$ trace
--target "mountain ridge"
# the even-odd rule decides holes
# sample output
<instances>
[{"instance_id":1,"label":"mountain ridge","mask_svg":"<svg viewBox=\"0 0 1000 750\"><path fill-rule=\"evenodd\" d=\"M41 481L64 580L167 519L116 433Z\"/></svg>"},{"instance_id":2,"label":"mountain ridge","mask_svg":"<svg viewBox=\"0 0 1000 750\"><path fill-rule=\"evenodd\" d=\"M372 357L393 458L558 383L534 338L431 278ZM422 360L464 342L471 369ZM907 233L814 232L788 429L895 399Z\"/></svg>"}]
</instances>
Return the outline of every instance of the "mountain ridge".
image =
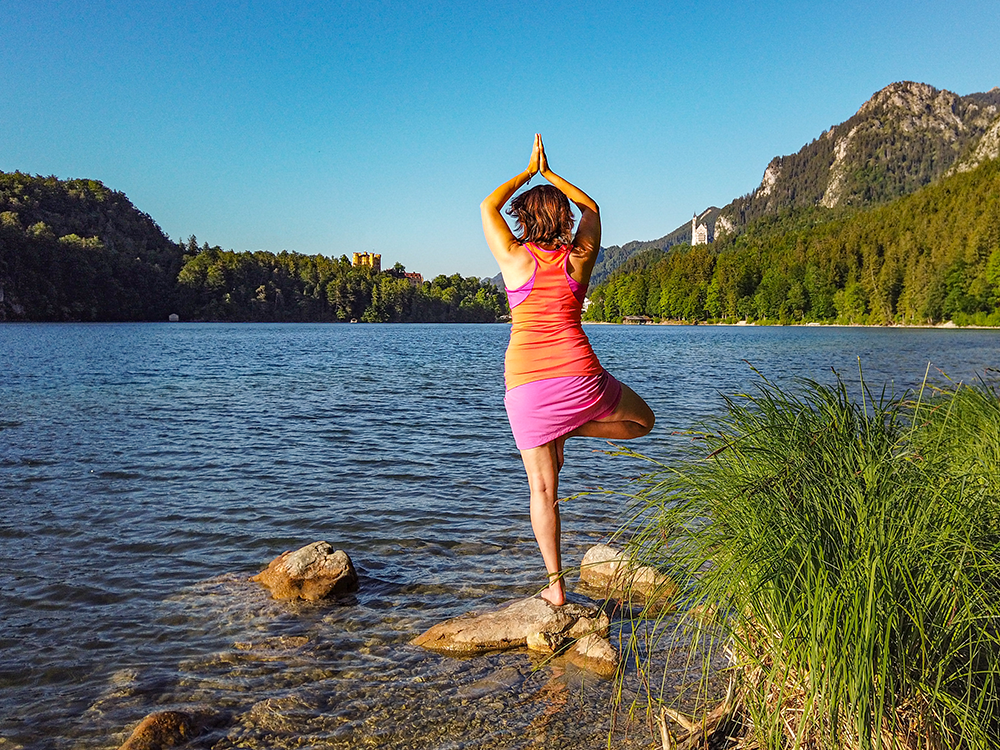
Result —
<instances>
[{"instance_id":1,"label":"mountain ridge","mask_svg":"<svg viewBox=\"0 0 1000 750\"><path fill-rule=\"evenodd\" d=\"M773 158L765 168L760 184L753 190L718 209L716 235L743 232L753 221L785 211L815 207L821 209L852 209L881 203L909 194L948 175L970 170L1000 155L1000 87L964 95L913 81L898 81L875 92L850 118L829 128L794 153ZM595 269L593 284L600 283L629 258L649 249L663 249L690 241L690 222L657 240L634 241L604 249Z\"/></svg>"},{"instance_id":2,"label":"mountain ridge","mask_svg":"<svg viewBox=\"0 0 1000 750\"><path fill-rule=\"evenodd\" d=\"M1000 89L963 96L922 83L904 81L891 84L872 95L849 119L828 129L794 154L774 157L766 167L759 187L725 206L721 214L725 229L739 231L755 219L786 209L820 206L831 208L847 205L861 206L884 202L912 192L946 175L952 167L967 162L984 135L1000 126Z\"/></svg>"},{"instance_id":3,"label":"mountain ridge","mask_svg":"<svg viewBox=\"0 0 1000 750\"><path fill-rule=\"evenodd\" d=\"M691 242L691 222L688 221L662 237L647 241L634 240L620 246L616 245L601 247L590 280L590 286L595 287L603 282L616 270L634 256L650 250L665 250L677 245ZM696 216L699 224L709 222L714 224L720 211L719 207L711 206ZM502 289L504 285L502 274L498 274L485 280Z\"/></svg>"},{"instance_id":4,"label":"mountain ridge","mask_svg":"<svg viewBox=\"0 0 1000 750\"><path fill-rule=\"evenodd\" d=\"M650 250L667 250L673 246L691 242L692 236L691 222L688 221L661 238L645 241L634 240L619 246L602 247L590 281L591 287L600 284L631 257ZM712 224L716 223L721 209L711 206L695 216L700 224L708 222Z\"/></svg>"}]
</instances>

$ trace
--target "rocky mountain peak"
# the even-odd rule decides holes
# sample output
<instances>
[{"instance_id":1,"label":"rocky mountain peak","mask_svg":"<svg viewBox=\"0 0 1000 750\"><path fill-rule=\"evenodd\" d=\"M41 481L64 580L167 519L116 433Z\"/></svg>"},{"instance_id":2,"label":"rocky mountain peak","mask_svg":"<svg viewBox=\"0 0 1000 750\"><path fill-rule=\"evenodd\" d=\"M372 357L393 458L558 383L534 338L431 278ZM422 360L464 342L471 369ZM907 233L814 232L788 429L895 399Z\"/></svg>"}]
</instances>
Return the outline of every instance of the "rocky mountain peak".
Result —
<instances>
[{"instance_id":1,"label":"rocky mountain peak","mask_svg":"<svg viewBox=\"0 0 1000 750\"><path fill-rule=\"evenodd\" d=\"M880 109L895 110L915 116L919 116L930 110L941 112L945 110L950 111L958 97L948 90L939 90L927 84L909 81L903 81L890 84L876 93L862 105L856 114L863 115L876 112Z\"/></svg>"},{"instance_id":2,"label":"rocky mountain peak","mask_svg":"<svg viewBox=\"0 0 1000 750\"><path fill-rule=\"evenodd\" d=\"M920 82L898 81L876 92L847 120L828 129L796 153L774 157L766 167L759 187L706 217L703 221L715 223L715 234L738 233L752 221L787 210L815 207L835 208L869 205L907 195L950 173L974 169L986 161L1000 157L1000 85L984 92L961 95ZM633 242L604 249L593 278L595 285L635 254L650 249L663 249L691 239L690 225L683 225L668 236L648 242Z\"/></svg>"},{"instance_id":3,"label":"rocky mountain peak","mask_svg":"<svg viewBox=\"0 0 1000 750\"><path fill-rule=\"evenodd\" d=\"M903 196L943 176L950 169L970 168L995 155L1000 134L996 125L1000 119L1000 86L988 92L963 96L919 82L901 81L890 84L873 95L845 122L835 125L795 154L775 157L768 165L758 188L722 209L722 216L738 228L762 216L787 209L814 206L833 208L846 205L864 205Z\"/></svg>"}]
</instances>

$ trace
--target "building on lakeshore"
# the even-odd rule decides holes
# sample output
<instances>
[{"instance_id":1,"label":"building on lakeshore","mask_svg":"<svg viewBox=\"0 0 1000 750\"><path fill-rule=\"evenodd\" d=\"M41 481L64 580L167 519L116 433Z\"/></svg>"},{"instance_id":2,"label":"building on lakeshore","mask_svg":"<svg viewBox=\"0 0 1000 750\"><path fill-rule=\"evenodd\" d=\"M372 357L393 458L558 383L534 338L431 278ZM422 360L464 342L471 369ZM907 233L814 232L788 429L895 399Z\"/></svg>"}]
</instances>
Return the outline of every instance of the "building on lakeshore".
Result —
<instances>
[{"instance_id":1,"label":"building on lakeshore","mask_svg":"<svg viewBox=\"0 0 1000 750\"><path fill-rule=\"evenodd\" d=\"M381 270L381 255L367 252L362 253L354 252L351 266L358 267L366 267L370 268L378 274Z\"/></svg>"},{"instance_id":2,"label":"building on lakeshore","mask_svg":"<svg viewBox=\"0 0 1000 750\"><path fill-rule=\"evenodd\" d=\"M696 212L693 216L691 226L692 232L691 246L713 243L714 239L714 222L699 223L704 219L711 209L708 209L700 217Z\"/></svg>"}]
</instances>

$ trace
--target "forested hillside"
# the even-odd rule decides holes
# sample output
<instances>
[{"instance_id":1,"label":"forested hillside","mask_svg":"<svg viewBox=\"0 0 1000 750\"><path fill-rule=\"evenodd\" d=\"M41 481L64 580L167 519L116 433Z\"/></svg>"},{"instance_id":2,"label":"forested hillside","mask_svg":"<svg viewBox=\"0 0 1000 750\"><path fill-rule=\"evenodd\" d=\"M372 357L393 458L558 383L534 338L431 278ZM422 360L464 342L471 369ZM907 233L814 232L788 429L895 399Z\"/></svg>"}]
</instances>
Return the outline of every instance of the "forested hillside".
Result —
<instances>
[{"instance_id":1,"label":"forested hillside","mask_svg":"<svg viewBox=\"0 0 1000 750\"><path fill-rule=\"evenodd\" d=\"M721 209L721 226L737 231L759 218L791 209L811 207L868 206L904 196L935 181L956 168L977 166L985 158L997 157L996 138L1000 125L1000 89L962 96L924 84L904 81L892 84L875 93L850 119L832 127L795 154L772 159L758 188ZM980 145L987 151L977 156Z\"/></svg>"},{"instance_id":2,"label":"forested hillside","mask_svg":"<svg viewBox=\"0 0 1000 750\"><path fill-rule=\"evenodd\" d=\"M508 312L503 292L472 277L441 276L417 286L404 277L402 265L378 274L367 268L353 268L345 256L338 259L287 252L235 252L198 244L193 236L185 243L173 243L149 216L135 208L125 195L93 180L68 180L0 172L0 321L120 321L165 320L172 312L187 320L249 321L493 322Z\"/></svg>"},{"instance_id":3,"label":"forested hillside","mask_svg":"<svg viewBox=\"0 0 1000 750\"><path fill-rule=\"evenodd\" d=\"M913 194L884 205L844 214L821 208L800 209L757 220L741 236L728 235L710 246L681 246L668 253L637 258L593 293L587 319L615 321L626 315L693 321L710 320L788 322L830 322L880 324L925 324L951 320L958 324L1000 325L1000 160L994 159L970 171L954 174Z\"/></svg>"},{"instance_id":4,"label":"forested hillside","mask_svg":"<svg viewBox=\"0 0 1000 750\"><path fill-rule=\"evenodd\" d=\"M141 320L164 319L172 310L174 285L183 260L180 248L169 240L149 216L136 209L124 195L92 180L61 180L0 172L0 320Z\"/></svg>"}]
</instances>

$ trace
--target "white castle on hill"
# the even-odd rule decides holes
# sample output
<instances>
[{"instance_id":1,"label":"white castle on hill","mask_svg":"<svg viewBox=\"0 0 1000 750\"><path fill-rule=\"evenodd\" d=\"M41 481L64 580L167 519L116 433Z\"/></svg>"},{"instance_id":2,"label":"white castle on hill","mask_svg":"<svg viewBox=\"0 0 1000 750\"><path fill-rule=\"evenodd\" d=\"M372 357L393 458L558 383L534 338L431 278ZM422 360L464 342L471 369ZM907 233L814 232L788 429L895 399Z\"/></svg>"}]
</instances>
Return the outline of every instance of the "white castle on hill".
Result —
<instances>
[{"instance_id":1,"label":"white castle on hill","mask_svg":"<svg viewBox=\"0 0 1000 750\"><path fill-rule=\"evenodd\" d=\"M696 212L693 216L691 226L692 231L691 246L711 243L715 240L714 233L715 228L714 223L698 223L707 215L711 209L707 209L700 217Z\"/></svg>"}]
</instances>

